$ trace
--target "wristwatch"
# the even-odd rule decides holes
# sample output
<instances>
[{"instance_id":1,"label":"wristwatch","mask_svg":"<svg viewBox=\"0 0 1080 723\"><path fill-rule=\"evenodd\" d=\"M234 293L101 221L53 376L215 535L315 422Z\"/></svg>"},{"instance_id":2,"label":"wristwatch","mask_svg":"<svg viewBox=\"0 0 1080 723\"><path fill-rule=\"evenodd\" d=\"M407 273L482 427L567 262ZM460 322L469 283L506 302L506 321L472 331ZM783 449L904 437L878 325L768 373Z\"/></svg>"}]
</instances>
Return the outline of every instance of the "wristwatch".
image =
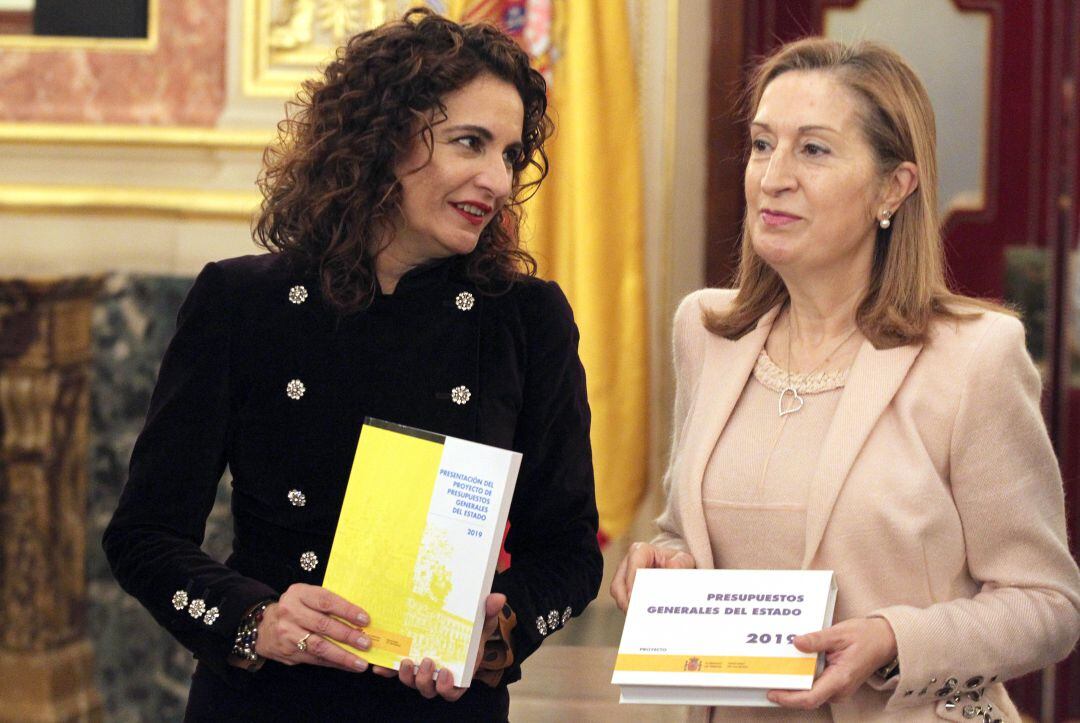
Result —
<instances>
[{"instance_id":1,"label":"wristwatch","mask_svg":"<svg viewBox=\"0 0 1080 723\"><path fill-rule=\"evenodd\" d=\"M242 667L251 673L260 669L266 660L256 652L256 646L258 635L258 627L268 606L274 603L276 599L267 599L255 605L243 617L237 631L235 641L231 653L232 657L243 663Z\"/></svg>"}]
</instances>

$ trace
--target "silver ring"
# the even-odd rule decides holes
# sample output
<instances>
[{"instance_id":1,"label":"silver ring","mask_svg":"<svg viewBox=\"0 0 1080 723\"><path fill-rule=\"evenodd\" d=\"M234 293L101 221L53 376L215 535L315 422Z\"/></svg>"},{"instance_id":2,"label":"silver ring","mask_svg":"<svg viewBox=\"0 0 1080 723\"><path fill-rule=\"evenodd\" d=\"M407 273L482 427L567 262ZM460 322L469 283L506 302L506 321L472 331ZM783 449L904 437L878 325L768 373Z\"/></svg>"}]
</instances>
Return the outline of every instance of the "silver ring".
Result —
<instances>
[{"instance_id":1,"label":"silver ring","mask_svg":"<svg viewBox=\"0 0 1080 723\"><path fill-rule=\"evenodd\" d=\"M302 653L306 651L308 647L307 639L313 634L311 632L307 632L295 645L298 651Z\"/></svg>"}]
</instances>

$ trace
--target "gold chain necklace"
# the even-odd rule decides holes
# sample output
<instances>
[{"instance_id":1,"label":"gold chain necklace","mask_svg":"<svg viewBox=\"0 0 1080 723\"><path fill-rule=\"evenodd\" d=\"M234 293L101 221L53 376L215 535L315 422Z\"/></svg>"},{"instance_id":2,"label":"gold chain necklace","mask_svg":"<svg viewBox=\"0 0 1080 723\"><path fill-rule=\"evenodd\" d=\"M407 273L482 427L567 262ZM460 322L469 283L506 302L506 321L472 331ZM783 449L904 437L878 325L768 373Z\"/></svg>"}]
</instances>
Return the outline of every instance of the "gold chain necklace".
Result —
<instances>
[{"instance_id":1,"label":"gold chain necklace","mask_svg":"<svg viewBox=\"0 0 1080 723\"><path fill-rule=\"evenodd\" d=\"M781 391L778 401L778 411L780 417L800 411L804 403L804 399L799 394L792 382L791 364L792 360L792 342L793 316L789 310L789 323L787 345L787 379L785 388ZM859 330L856 324L821 362L803 376L810 377L827 363L854 335ZM790 392L790 401L787 400Z\"/></svg>"}]
</instances>

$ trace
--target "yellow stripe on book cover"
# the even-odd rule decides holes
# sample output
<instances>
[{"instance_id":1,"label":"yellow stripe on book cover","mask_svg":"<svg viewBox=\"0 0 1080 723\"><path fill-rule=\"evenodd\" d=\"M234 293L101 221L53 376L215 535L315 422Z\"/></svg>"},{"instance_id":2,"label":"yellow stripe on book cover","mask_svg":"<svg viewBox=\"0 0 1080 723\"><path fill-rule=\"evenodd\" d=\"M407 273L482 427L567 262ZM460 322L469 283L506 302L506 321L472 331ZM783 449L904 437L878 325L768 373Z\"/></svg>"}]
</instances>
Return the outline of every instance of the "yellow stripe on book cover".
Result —
<instances>
[{"instance_id":1,"label":"yellow stripe on book cover","mask_svg":"<svg viewBox=\"0 0 1080 723\"><path fill-rule=\"evenodd\" d=\"M615 671L632 672L693 672L739 674L814 675L817 661L816 657L803 658L754 656L698 656L683 654L618 654L615 665Z\"/></svg>"},{"instance_id":2,"label":"yellow stripe on book cover","mask_svg":"<svg viewBox=\"0 0 1080 723\"><path fill-rule=\"evenodd\" d=\"M409 655L410 638L398 632L405 629L405 610L399 591L411 589L415 565L419 555L431 498L442 456L443 444L432 434L431 438L366 424L362 429L325 576L323 586L363 607L368 612L377 640L369 651L359 651L343 646L374 664L396 668L401 658ZM372 540L391 541L392 544L370 545Z\"/></svg>"}]
</instances>

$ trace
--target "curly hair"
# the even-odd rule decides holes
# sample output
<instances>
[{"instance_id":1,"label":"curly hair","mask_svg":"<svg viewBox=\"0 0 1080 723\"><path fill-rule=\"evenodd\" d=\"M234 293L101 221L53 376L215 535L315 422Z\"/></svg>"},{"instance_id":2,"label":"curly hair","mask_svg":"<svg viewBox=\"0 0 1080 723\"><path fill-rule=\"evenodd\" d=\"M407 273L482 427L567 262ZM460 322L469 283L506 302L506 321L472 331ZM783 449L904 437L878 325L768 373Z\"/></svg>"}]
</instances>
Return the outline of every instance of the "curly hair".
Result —
<instances>
[{"instance_id":1,"label":"curly hair","mask_svg":"<svg viewBox=\"0 0 1080 723\"><path fill-rule=\"evenodd\" d=\"M407 12L402 19L352 37L318 79L306 81L279 126L277 143L267 149L258 183L264 199L253 229L257 242L272 252L284 253L303 269L317 271L323 296L337 310L346 314L365 308L375 295L376 283L372 257L380 240L394 227L401 214L402 187L394 172L395 163L412 149L418 135L433 153L433 126L447 119L443 97L486 73L515 86L523 102L522 152L513 165L512 190L505 204L481 232L476 248L465 257L466 274L484 291L508 287L517 276L536 274L536 262L520 245L521 204L531 196L548 172L548 160L543 145L554 129L547 112L546 82L541 74L530 67L528 55L511 39L490 24L457 24L420 7Z\"/></svg>"}]
</instances>

